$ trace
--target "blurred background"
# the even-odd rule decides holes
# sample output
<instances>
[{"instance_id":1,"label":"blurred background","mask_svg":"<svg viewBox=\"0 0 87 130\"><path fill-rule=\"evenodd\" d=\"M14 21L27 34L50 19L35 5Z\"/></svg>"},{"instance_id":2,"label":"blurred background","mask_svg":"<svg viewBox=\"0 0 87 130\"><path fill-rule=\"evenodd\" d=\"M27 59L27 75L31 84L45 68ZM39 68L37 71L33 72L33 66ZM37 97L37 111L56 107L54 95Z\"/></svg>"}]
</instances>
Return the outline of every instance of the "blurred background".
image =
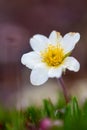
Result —
<instances>
[{"instance_id":1,"label":"blurred background","mask_svg":"<svg viewBox=\"0 0 87 130\"><path fill-rule=\"evenodd\" d=\"M56 30L60 32L63 35L68 32L78 32L81 34L81 38L75 49L72 54L73 56L77 58L81 65L81 69L78 73L68 72L67 70L66 75L63 76L66 84L67 84L69 94L74 95L76 95L80 101L81 102L83 102L86 97L87 99L87 73L86 75L87 69L87 0L0 0L0 103L7 107L17 106L15 107L27 106L28 104L35 103L39 104L41 100L41 99L46 97L50 98L55 102L57 91L60 87L57 86L57 82L53 79L49 79L47 83L43 85L45 87L33 87L30 83L29 76L30 72L31 71L21 64L21 56L25 53L29 52L31 49L29 43L29 38L38 33L48 36L52 30Z\"/></svg>"}]
</instances>

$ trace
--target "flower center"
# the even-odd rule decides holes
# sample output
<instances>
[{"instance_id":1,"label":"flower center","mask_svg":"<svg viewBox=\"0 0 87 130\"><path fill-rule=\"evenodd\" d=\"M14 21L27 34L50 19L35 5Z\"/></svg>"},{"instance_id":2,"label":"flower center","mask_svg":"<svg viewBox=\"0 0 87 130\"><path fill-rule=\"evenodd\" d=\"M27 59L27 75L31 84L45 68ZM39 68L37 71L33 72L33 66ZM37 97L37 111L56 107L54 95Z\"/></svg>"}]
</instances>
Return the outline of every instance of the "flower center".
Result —
<instances>
[{"instance_id":1,"label":"flower center","mask_svg":"<svg viewBox=\"0 0 87 130\"><path fill-rule=\"evenodd\" d=\"M48 66L52 67L56 67L61 64L64 58L64 51L61 47L59 43L57 46L55 46L50 44L48 47L49 48L47 48L43 51L41 52L42 62L45 62Z\"/></svg>"}]
</instances>

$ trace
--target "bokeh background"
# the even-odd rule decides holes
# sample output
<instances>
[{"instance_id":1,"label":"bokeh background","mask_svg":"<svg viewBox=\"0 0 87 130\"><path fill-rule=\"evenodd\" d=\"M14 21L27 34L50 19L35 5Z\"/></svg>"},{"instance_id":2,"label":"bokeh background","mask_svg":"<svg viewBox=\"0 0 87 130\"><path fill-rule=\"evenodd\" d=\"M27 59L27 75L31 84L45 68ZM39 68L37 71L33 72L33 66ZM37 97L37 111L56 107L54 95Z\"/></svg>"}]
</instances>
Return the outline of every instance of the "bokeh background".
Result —
<instances>
[{"instance_id":1,"label":"bokeh background","mask_svg":"<svg viewBox=\"0 0 87 130\"><path fill-rule=\"evenodd\" d=\"M87 99L87 43L87 0L0 0L0 102L7 107L18 106L16 107L24 106L28 106L26 105L33 103L31 102L38 103L39 105L40 100L45 97L51 97L53 101L56 99L55 94L58 89L57 84L54 79L48 81L44 86L44 88L40 86L41 87L33 87L30 83L29 77L30 71L26 67L21 64L21 56L25 53L29 52L31 49L29 43L29 38L38 33L48 36L52 30L56 30L60 32L63 35L68 32L78 32L81 34L81 38L75 49L72 54L74 56L77 58L81 65L81 70L77 73L75 73L67 71L65 76L63 76L68 88L69 94L79 96L82 103L86 97Z\"/></svg>"}]
</instances>

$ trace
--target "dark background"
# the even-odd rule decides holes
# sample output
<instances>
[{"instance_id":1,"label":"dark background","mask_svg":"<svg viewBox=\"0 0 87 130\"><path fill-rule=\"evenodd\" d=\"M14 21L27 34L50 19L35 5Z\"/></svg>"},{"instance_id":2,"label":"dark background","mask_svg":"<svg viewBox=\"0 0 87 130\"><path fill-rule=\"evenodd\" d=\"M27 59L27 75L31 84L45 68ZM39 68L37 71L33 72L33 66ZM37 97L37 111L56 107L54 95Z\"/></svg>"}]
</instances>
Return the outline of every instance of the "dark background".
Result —
<instances>
[{"instance_id":1,"label":"dark background","mask_svg":"<svg viewBox=\"0 0 87 130\"><path fill-rule=\"evenodd\" d=\"M22 55L23 54L29 52L31 49L29 45L29 38L38 33L49 36L49 35L52 30L56 30L60 32L63 35L68 32L78 32L81 34L81 38L75 49L72 54L74 56L78 59L81 65L81 70L77 73L69 72L68 71L64 77L66 81L68 79L69 82L73 82L76 80L86 78L87 66L87 0L0 0L0 99L2 103L6 104L10 104L9 100L13 94L14 95L17 91L19 91L22 89L24 80L23 79L23 70L27 70L29 73L29 70L22 65L20 60ZM25 82L27 82L27 78L25 74L26 79Z\"/></svg>"}]
</instances>

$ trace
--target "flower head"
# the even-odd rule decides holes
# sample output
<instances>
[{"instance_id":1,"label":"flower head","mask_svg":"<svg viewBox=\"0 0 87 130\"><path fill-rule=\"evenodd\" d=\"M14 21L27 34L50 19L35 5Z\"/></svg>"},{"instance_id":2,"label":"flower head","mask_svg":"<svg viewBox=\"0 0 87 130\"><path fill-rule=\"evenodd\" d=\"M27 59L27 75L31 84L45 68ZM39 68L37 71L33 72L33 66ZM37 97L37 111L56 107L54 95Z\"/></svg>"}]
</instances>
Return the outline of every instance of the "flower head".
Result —
<instances>
[{"instance_id":1,"label":"flower head","mask_svg":"<svg viewBox=\"0 0 87 130\"><path fill-rule=\"evenodd\" d=\"M48 38L43 35L37 34L33 36L30 40L30 44L33 50L33 51L30 52L23 55L21 59L22 64L26 65L28 68L32 69L31 75L30 76L30 80L33 85L40 85L44 83L49 79L47 78L52 78L57 77L55 78L60 78L62 74L66 69L76 72L79 70L80 66L79 62L73 57L71 56L69 56L74 48L76 44L79 40L80 38L80 34L78 33L71 33L73 32L68 33L62 37L59 32L53 31L52 31L49 37L50 38Z\"/></svg>"}]
</instances>

